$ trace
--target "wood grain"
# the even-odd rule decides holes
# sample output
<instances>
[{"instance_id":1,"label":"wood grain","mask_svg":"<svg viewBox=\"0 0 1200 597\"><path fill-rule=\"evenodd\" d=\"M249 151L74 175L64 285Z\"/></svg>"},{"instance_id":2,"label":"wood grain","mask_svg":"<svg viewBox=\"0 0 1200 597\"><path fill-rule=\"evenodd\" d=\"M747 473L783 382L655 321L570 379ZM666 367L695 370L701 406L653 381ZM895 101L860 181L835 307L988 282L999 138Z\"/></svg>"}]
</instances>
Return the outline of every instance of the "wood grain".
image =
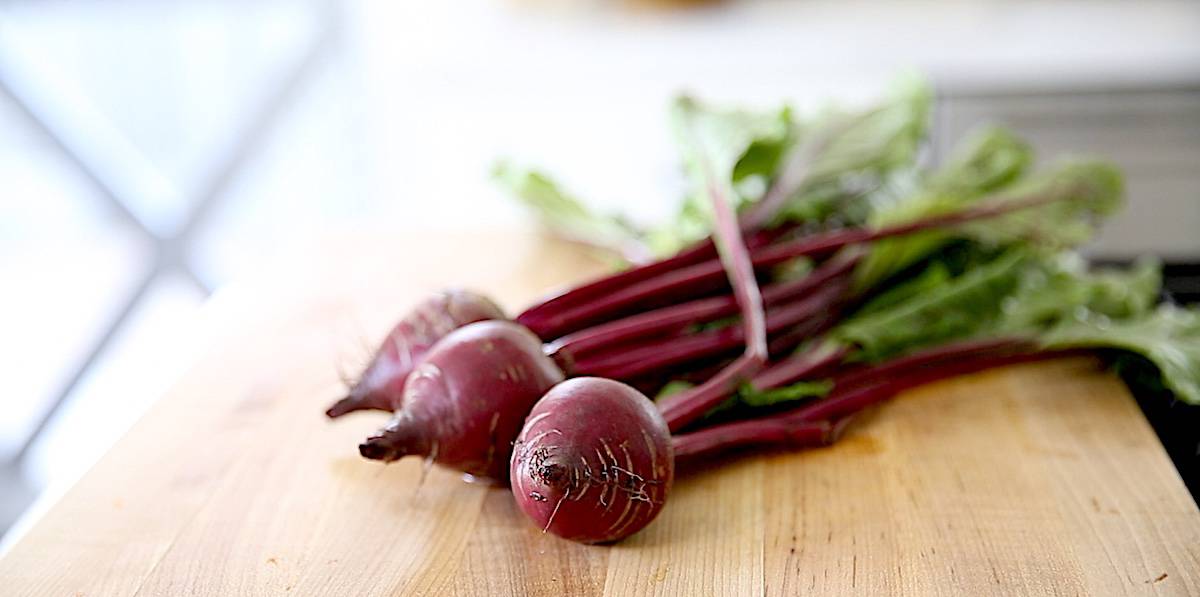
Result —
<instances>
[{"instance_id":1,"label":"wood grain","mask_svg":"<svg viewBox=\"0 0 1200 597\"><path fill-rule=\"evenodd\" d=\"M680 479L662 516L643 532L615 546L581 546L543 535L521 518L505 489L462 483L457 475L410 461L384 466L357 458L356 442L382 422L382 415L361 415L330 423L320 413L339 388L337 364L350 368L402 309L430 290L466 280L515 308L556 284L590 275L603 267L562 245L500 233L440 238L443 256L429 263L412 263L429 238L374 242L338 238L271 280L222 293L205 312L212 350L0 561L0 593L18 595L696 595L701 594L1200 595L1200 514L1124 386L1085 358L987 372L919 388L860 419L842 442L828 449L725 461Z\"/></svg>"}]
</instances>

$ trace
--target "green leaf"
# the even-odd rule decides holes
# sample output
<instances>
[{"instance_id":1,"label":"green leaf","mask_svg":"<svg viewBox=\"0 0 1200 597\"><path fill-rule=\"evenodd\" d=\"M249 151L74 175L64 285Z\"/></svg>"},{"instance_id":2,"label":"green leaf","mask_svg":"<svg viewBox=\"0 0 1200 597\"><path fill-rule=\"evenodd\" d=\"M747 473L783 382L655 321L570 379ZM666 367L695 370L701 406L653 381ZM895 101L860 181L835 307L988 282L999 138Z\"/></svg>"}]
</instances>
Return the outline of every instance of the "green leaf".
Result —
<instances>
[{"instance_id":1,"label":"green leaf","mask_svg":"<svg viewBox=\"0 0 1200 597\"><path fill-rule=\"evenodd\" d=\"M1098 316L1114 319L1125 319L1145 316L1153 309L1161 287L1161 265L1155 259L1141 259L1131 268L1123 270L1106 268L1089 271L1086 264L1077 253L1064 253L1042 261L1040 267L1030 268L1026 271L1017 290L1003 302L997 333L1009 334L1028 333L1039 333L1056 324L1082 316Z\"/></svg>"},{"instance_id":2,"label":"green leaf","mask_svg":"<svg viewBox=\"0 0 1200 597\"><path fill-rule=\"evenodd\" d=\"M1154 308L1161 285L1161 265L1157 260L1144 258L1128 269L1101 268L1090 272L1078 254L1066 253L1053 260L1043 261L1042 267L1028 271L1016 292L1004 301L1001 318L993 332L999 335L1022 335L1034 338L1047 349L1100 348L1122 350L1142 356L1158 369L1162 385L1186 402L1200 405L1200 312L1167 305Z\"/></svg>"},{"instance_id":3,"label":"green leaf","mask_svg":"<svg viewBox=\"0 0 1200 597\"><path fill-rule=\"evenodd\" d=\"M710 184L698 167L697 156L706 156L713 183L723 186L738 210L761 200L771 185L777 183L787 164L799 160L802 173L796 183L779 187L791 192L781 204L771 203L774 221L822 221L833 218L844 224L861 224L869 212L862 197L903 176L897 173L912 170L927 130L932 92L922 79L901 79L878 106L858 111L830 110L799 123L790 108L762 111L712 107L687 96L676 99L670 111L690 185L678 214L672 221L642 231L618 217L594 213L583 203L562 190L546 175L501 163L495 167L495 179L532 210L551 232L571 240L615 251L629 258L670 255L711 233L711 214L705 186Z\"/></svg>"},{"instance_id":4,"label":"green leaf","mask_svg":"<svg viewBox=\"0 0 1200 597\"><path fill-rule=\"evenodd\" d=\"M712 218L707 187L710 183L721 185L737 209L744 204L758 199L775 171L792 134L792 116L789 108L766 112L721 109L706 105L689 96L679 96L671 106L671 121L689 181L689 189L678 215L671 223L650 232L650 245L656 254L671 254L690 243L710 235Z\"/></svg>"},{"instance_id":5,"label":"green leaf","mask_svg":"<svg viewBox=\"0 0 1200 597\"><path fill-rule=\"evenodd\" d=\"M683 380L671 380L664 385L654 397L654 401L658 401L669 396L685 391L694 387L694 384Z\"/></svg>"},{"instance_id":6,"label":"green leaf","mask_svg":"<svg viewBox=\"0 0 1200 597\"><path fill-rule=\"evenodd\" d=\"M829 380L818 380L814 381L803 381L775 389L759 390L748 384L743 385L739 390L739 399L743 404L753 407L760 407L824 396L828 394L833 388L833 382Z\"/></svg>"},{"instance_id":7,"label":"green leaf","mask_svg":"<svg viewBox=\"0 0 1200 597\"><path fill-rule=\"evenodd\" d=\"M787 128L778 131L772 126L764 127L765 136L753 140L737 160L731 175L733 182L740 183L755 178L762 179L764 183L776 172L788 144L792 117L790 108L784 107L777 115L778 122ZM760 196L762 191L755 193L746 193L742 195L750 198ZM765 190L765 183L761 188Z\"/></svg>"},{"instance_id":8,"label":"green leaf","mask_svg":"<svg viewBox=\"0 0 1200 597\"><path fill-rule=\"evenodd\" d=\"M855 312L855 316L862 317L870 314L883 312L896 307L904 303L935 292L944 287L953 276L948 266L941 261L933 261L930 265L914 276L879 293L862 307Z\"/></svg>"},{"instance_id":9,"label":"green leaf","mask_svg":"<svg viewBox=\"0 0 1200 597\"><path fill-rule=\"evenodd\" d=\"M903 203L888 214L903 212L903 216L879 224L918 220L970 208L1000 207L1016 204L1025 206L1009 212L948 228L907 235L875 244L867 260L856 273L856 281L860 290L917 261L951 239L965 239L991 246L1010 246L1023 245L1040 250L1055 250L1077 246L1091 238L1103 217L1115 212L1121 204L1123 190L1120 173L1110 164L1097 161L1069 161L1048 172L1018 183L998 193L991 194L966 207L954 194L936 193L923 196L921 200ZM1027 205L1032 201L1041 201L1035 205Z\"/></svg>"},{"instance_id":10,"label":"green leaf","mask_svg":"<svg viewBox=\"0 0 1200 597\"><path fill-rule=\"evenodd\" d=\"M1026 143L1009 132L998 128L986 128L974 133L958 146L943 166L929 177L919 191L908 196L876 206L869 223L873 228L910 222L963 209L967 205L1001 189L1024 174L1032 159L1032 151ZM947 230L931 230L876 242L856 272L856 284L861 289L869 287L919 261L954 238L954 232Z\"/></svg>"},{"instance_id":11,"label":"green leaf","mask_svg":"<svg viewBox=\"0 0 1200 597\"><path fill-rule=\"evenodd\" d=\"M887 299L893 303L885 307L866 307L863 313L854 316L834 330L834 337L843 342L858 347L863 357L870 361L878 361L915 348L971 336L987 329L999 315L1001 302L1017 288L1023 273L1029 265L1029 258L1024 251L1012 250L990 261L969 269L961 275L933 287L931 281L940 278L940 273L921 274L892 292L908 298L902 301ZM939 266L936 262L929 267L936 270Z\"/></svg>"},{"instance_id":12,"label":"green leaf","mask_svg":"<svg viewBox=\"0 0 1200 597\"><path fill-rule=\"evenodd\" d=\"M854 112L831 109L800 124L779 177L787 175L787 170L796 169L805 174L790 198L779 208L772 219L774 223L819 221L835 218L845 225L863 224L870 211L865 197L894 192L890 187L898 181L906 183L915 169L917 157L928 131L932 92L925 80L915 77L899 78L880 105Z\"/></svg>"},{"instance_id":13,"label":"green leaf","mask_svg":"<svg viewBox=\"0 0 1200 597\"><path fill-rule=\"evenodd\" d=\"M564 192L550 177L536 171L514 167L501 161L493 168L493 178L535 213L543 225L553 233L570 240L613 251L629 260L647 257L649 252L638 230L619 217L598 215L591 211L580 201Z\"/></svg>"},{"instance_id":14,"label":"green leaf","mask_svg":"<svg viewBox=\"0 0 1200 597\"><path fill-rule=\"evenodd\" d=\"M704 188L706 182L697 167L696 155L708 155L715 182L725 185L741 210L757 201L792 168L799 172L797 180L786 183L791 192L767 219L775 223L786 221L819 221L835 217L844 224L860 223L868 211L851 200L868 190L879 187L901 170L912 169L927 131L932 92L923 79L901 79L879 105L859 111L831 110L800 123L789 108L766 112L712 108L686 96L676 100L672 110L672 118L692 186L676 220L652 232L649 241L656 252L669 253L708 234L712 226Z\"/></svg>"},{"instance_id":15,"label":"green leaf","mask_svg":"<svg viewBox=\"0 0 1200 597\"><path fill-rule=\"evenodd\" d=\"M679 96L671 107L671 121L686 169L692 177L692 183L702 196L707 180L702 176L700 160L706 160L713 173L731 183L735 181L735 171L738 179L757 174L768 174L774 171L791 130L791 110L786 108L767 113L759 113L746 110L724 110L706 106L690 96Z\"/></svg>"},{"instance_id":16,"label":"green leaf","mask_svg":"<svg viewBox=\"0 0 1200 597\"><path fill-rule=\"evenodd\" d=\"M1148 256L1137 260L1132 268L1125 270L1101 268L1091 274L1092 281L1089 294L1084 306L1091 311L1112 318L1126 318L1142 316L1149 312L1158 301L1162 287L1162 264L1156 257ZM1074 267L1085 268L1086 264L1079 255L1072 253Z\"/></svg>"},{"instance_id":17,"label":"green leaf","mask_svg":"<svg viewBox=\"0 0 1200 597\"><path fill-rule=\"evenodd\" d=\"M926 136L933 94L928 84L918 76L902 77L894 83L886 98L878 107L853 114L830 112L806 127L808 137L828 136L821 151L817 152L808 177L811 185L839 179L847 174L869 172L878 175L896 168L909 166L914 163L922 142Z\"/></svg>"},{"instance_id":18,"label":"green leaf","mask_svg":"<svg viewBox=\"0 0 1200 597\"><path fill-rule=\"evenodd\" d=\"M986 336L1030 339L1048 349L1099 348L1123 350L1145 357L1159 369L1163 385L1185 401L1200 405L1200 312L1169 306L1154 307L1161 284L1161 266L1154 259L1142 259L1128 269L1102 268L1091 270L1077 253L1064 253L1055 255L1014 249L989 262L968 266L962 275L946 279L949 268L940 261L932 261L925 270L879 295L833 333L836 338L861 348L861 357L872 362L893 357L910 350L947 341Z\"/></svg>"},{"instance_id":19,"label":"green leaf","mask_svg":"<svg viewBox=\"0 0 1200 597\"><path fill-rule=\"evenodd\" d=\"M1183 308L1167 304L1144 316L1122 320L1116 320L1088 312L1081 317L1063 322L1042 336L1040 341L1044 347L1051 349L1084 348L1114 348L1142 355L1158 368L1164 386L1172 391L1178 399L1191 404L1200 405L1200 310Z\"/></svg>"},{"instance_id":20,"label":"green leaf","mask_svg":"<svg viewBox=\"0 0 1200 597\"><path fill-rule=\"evenodd\" d=\"M1017 210L1002 216L979 221L956 228L955 233L977 240L994 244L1026 242L1045 247L1061 249L1077 246L1091 239L1103 218L1116 212L1122 205L1124 192L1123 179L1118 169L1110 163L1097 160L1063 160L1051 171L1017 184L1001 194L990 197L987 201L997 205L1024 200L1034 197L1043 197L1051 200L1039 206Z\"/></svg>"},{"instance_id":21,"label":"green leaf","mask_svg":"<svg viewBox=\"0 0 1200 597\"><path fill-rule=\"evenodd\" d=\"M1033 152L1029 144L1010 131L997 127L983 127L968 134L952 152L941 168L930 176L929 187L943 193L976 197L1001 190L1025 174L1033 161Z\"/></svg>"}]
</instances>

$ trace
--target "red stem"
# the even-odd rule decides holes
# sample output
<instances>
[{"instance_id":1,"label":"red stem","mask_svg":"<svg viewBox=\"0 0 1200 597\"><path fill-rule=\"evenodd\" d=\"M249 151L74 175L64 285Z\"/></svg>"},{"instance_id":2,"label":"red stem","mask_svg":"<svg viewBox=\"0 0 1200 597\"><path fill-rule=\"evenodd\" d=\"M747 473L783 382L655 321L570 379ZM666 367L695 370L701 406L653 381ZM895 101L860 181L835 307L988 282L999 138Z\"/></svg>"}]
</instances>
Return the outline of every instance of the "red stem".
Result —
<instances>
[{"instance_id":1,"label":"red stem","mask_svg":"<svg viewBox=\"0 0 1200 597\"><path fill-rule=\"evenodd\" d=\"M611 349L631 340L677 331L689 325L708 322L738 313L736 296L725 295L701 299L648 311L584 329L556 340L547 346L546 352L561 362L572 363L582 355ZM830 281L848 274L859 261L858 257L828 261L801 279L773 284L763 289L762 296L765 305L774 306L804 294Z\"/></svg>"},{"instance_id":2,"label":"red stem","mask_svg":"<svg viewBox=\"0 0 1200 597\"><path fill-rule=\"evenodd\" d=\"M840 230L771 245L754 252L753 261L756 266L772 266L799 256L819 254L841 248L848 245L870 242L896 236L901 236L930 229L946 227L997 216L1063 199L1063 195L1035 195L1024 199L995 204L981 204L956 212L934 216L910 222L887 226L874 230L858 228Z\"/></svg>"},{"instance_id":3,"label":"red stem","mask_svg":"<svg viewBox=\"0 0 1200 597\"><path fill-rule=\"evenodd\" d=\"M745 378L736 380L722 380L724 385L704 384L664 399L659 407L670 430L677 431L693 423L715 407ZM809 317L818 327L823 318ZM830 296L838 296L840 289L831 289ZM814 304L823 301L820 297L814 296ZM814 370L819 367L821 363L814 363ZM813 309L813 315L817 314L818 309Z\"/></svg>"},{"instance_id":4,"label":"red stem","mask_svg":"<svg viewBox=\"0 0 1200 597\"><path fill-rule=\"evenodd\" d=\"M839 323L841 315L848 300L839 300L833 304L823 313L822 317L813 318L775 335L769 340L768 351L772 357L781 357L785 358L804 342L817 338Z\"/></svg>"},{"instance_id":5,"label":"red stem","mask_svg":"<svg viewBox=\"0 0 1200 597\"><path fill-rule=\"evenodd\" d=\"M712 356L732 350L744 343L745 332L742 327L732 326L680 338L666 338L609 353L600 353L574 363L573 374L607 377L618 379L629 379L704 357ZM824 316L824 312L840 299L847 285L843 282L835 285L829 285L796 302L773 309L766 318L766 330L768 334L773 334L814 318Z\"/></svg>"},{"instance_id":6,"label":"red stem","mask_svg":"<svg viewBox=\"0 0 1200 597\"><path fill-rule=\"evenodd\" d=\"M741 356L700 385L683 393L719 397L727 393L762 367L768 357L767 348L768 324L761 295L748 249L742 240L741 229L734 211L726 196L723 183L717 183L706 157L701 153L699 164L706 180L715 215L715 236L720 256L741 315L741 340L746 348ZM784 308L777 313L776 317L786 317Z\"/></svg>"},{"instance_id":7,"label":"red stem","mask_svg":"<svg viewBox=\"0 0 1200 597\"><path fill-rule=\"evenodd\" d=\"M533 331L543 338L556 338L634 310L648 303L671 304L722 289L729 289L722 264L715 259L663 273L654 278L634 283L591 301L549 315L544 319L533 323L538 327Z\"/></svg>"},{"instance_id":8,"label":"red stem","mask_svg":"<svg viewBox=\"0 0 1200 597\"><path fill-rule=\"evenodd\" d=\"M761 390L771 389L781 387L822 372L840 362L850 352L848 348L825 345L804 353L787 358L768 367L753 378L750 383L754 387Z\"/></svg>"},{"instance_id":9,"label":"red stem","mask_svg":"<svg viewBox=\"0 0 1200 597\"><path fill-rule=\"evenodd\" d=\"M597 299L551 314L535 323L539 326L533 331L542 337L557 337L605 320L651 301L668 304L728 287L721 262L714 260L691 265L631 284ZM957 212L872 230L858 228L838 230L766 246L751 251L751 260L756 268L770 267L798 257L826 255L846 246L993 217L1060 199L1060 195L1039 195L999 204L980 205Z\"/></svg>"},{"instance_id":10,"label":"red stem","mask_svg":"<svg viewBox=\"0 0 1200 597\"><path fill-rule=\"evenodd\" d=\"M862 409L885 400L904 390L938 380L1001 366L1059 357L1080 351L1035 351L1000 355L988 354L966 358L948 365L940 365L933 369L920 369L903 377L869 385L850 388L807 406L787 412L749 420L723 424L676 436L672 440L677 466L699 463L736 449L748 447L790 449L827 445L837 440L847 420Z\"/></svg>"},{"instance_id":11,"label":"red stem","mask_svg":"<svg viewBox=\"0 0 1200 597\"><path fill-rule=\"evenodd\" d=\"M633 283L655 277L664 272L709 260L718 255L711 237L669 258L650 263L582 285L545 300L520 314L515 320L528 327L545 340L562 334L543 333L543 320L555 311L578 305ZM772 183L763 199L740 218L739 230L754 233L746 242L746 247L752 249L769 243L793 227L786 225L767 230L762 229L784 204L807 180L809 171L817 153L825 148L834 135L844 130L845 124L840 124L816 140L803 143L787 163L781 175Z\"/></svg>"},{"instance_id":12,"label":"red stem","mask_svg":"<svg viewBox=\"0 0 1200 597\"><path fill-rule=\"evenodd\" d=\"M652 279L670 272L699 264L715 262L717 251L711 239L705 239L673 256L633 267L575 287L548 298L519 314L515 320L532 330L544 340L550 340L563 334L551 334L548 330L558 314L637 283ZM783 225L772 229L755 231L745 242L751 249L767 246L796 227L792 225Z\"/></svg>"},{"instance_id":13,"label":"red stem","mask_svg":"<svg viewBox=\"0 0 1200 597\"><path fill-rule=\"evenodd\" d=\"M706 239L670 257L636 266L570 289L545 299L518 315L515 320L524 325L545 339L547 337L537 332L542 328L542 321L552 313L583 304L591 300L632 284L657 277L662 274L688 266L711 261L716 255L716 250L710 239Z\"/></svg>"},{"instance_id":14,"label":"red stem","mask_svg":"<svg viewBox=\"0 0 1200 597\"><path fill-rule=\"evenodd\" d=\"M1036 346L1027 340L1016 338L986 338L982 339L958 341L910 353L875 365L867 364L850 367L834 377L835 387L843 389L875 383L886 380L894 374L903 374L911 370L935 365L940 362L954 361L970 357L984 355L993 355L997 356L1019 352L1028 353L1035 350Z\"/></svg>"},{"instance_id":15,"label":"red stem","mask_svg":"<svg viewBox=\"0 0 1200 597\"><path fill-rule=\"evenodd\" d=\"M811 422L797 422L785 420L750 420L719 425L693 432L672 437L672 443L676 467L702 462L737 449L754 447L789 448L793 449L829 445L836 437L835 429L840 431L839 427L825 421Z\"/></svg>"},{"instance_id":16,"label":"red stem","mask_svg":"<svg viewBox=\"0 0 1200 597\"><path fill-rule=\"evenodd\" d=\"M678 431L700 418L727 397L731 388L721 392L703 391L698 387L693 389L666 397L659 404L659 409L672 432ZM795 359L795 365L803 364L803 368L795 366L797 377L813 374L835 364L841 357L842 353L834 351L825 356L811 355L806 359ZM752 379L758 379L758 375Z\"/></svg>"},{"instance_id":17,"label":"red stem","mask_svg":"<svg viewBox=\"0 0 1200 597\"><path fill-rule=\"evenodd\" d=\"M986 362L995 362L1019 350L1026 356L1035 348L1029 342L1019 339L1004 338L998 339L970 340L943 345L896 358L878 365L866 365L853 368L834 378L834 395L843 395L863 386L872 387L889 382L892 375L898 373L913 376L919 373L945 375L942 371L954 371L958 368L974 366L972 358ZM750 382L753 387L762 390L777 388L823 373L843 360L850 352L849 348L830 345L820 345L815 349L775 363L755 376ZM660 404L660 410L673 431L684 426L710 410L714 404L727 395L696 397L685 392L664 399ZM945 365L943 369L934 370L924 369L939 364ZM898 383L905 383L902 376Z\"/></svg>"},{"instance_id":18,"label":"red stem","mask_svg":"<svg viewBox=\"0 0 1200 597\"><path fill-rule=\"evenodd\" d=\"M932 367L920 368L914 372L898 378L884 379L872 384L853 386L840 391L836 388L828 397L778 416L800 421L816 421L834 419L852 414L866 407L883 401L904 390L939 380L1001 366L1047 359L1065 355L1072 351L1037 351L1006 354L986 354L973 356Z\"/></svg>"},{"instance_id":19,"label":"red stem","mask_svg":"<svg viewBox=\"0 0 1200 597\"><path fill-rule=\"evenodd\" d=\"M775 179L759 201L753 204L742 216L743 225L753 227L762 226L772 219L779 211L809 180L809 176L817 156L826 150L830 143L844 132L859 119L844 117L837 122L831 124L814 136L809 136L791 151L780 175Z\"/></svg>"}]
</instances>

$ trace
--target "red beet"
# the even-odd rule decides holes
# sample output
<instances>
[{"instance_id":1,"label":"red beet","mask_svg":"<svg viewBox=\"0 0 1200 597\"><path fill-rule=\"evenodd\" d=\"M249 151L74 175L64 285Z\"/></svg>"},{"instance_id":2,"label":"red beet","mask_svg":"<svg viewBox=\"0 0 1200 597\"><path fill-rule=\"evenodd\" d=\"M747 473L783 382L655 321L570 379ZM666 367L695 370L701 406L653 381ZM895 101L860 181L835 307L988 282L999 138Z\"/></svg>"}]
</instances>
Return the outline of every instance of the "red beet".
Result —
<instances>
[{"instance_id":1,"label":"red beet","mask_svg":"<svg viewBox=\"0 0 1200 597\"><path fill-rule=\"evenodd\" d=\"M493 301L479 294L465 290L451 289L434 295L414 307L389 333L358 380L350 389L348 394L326 411L327 416L335 418L356 410L375 410L394 411L399 407L406 379L434 344L452 331L470 323L492 319L505 319L504 313Z\"/></svg>"},{"instance_id":2,"label":"red beet","mask_svg":"<svg viewBox=\"0 0 1200 597\"><path fill-rule=\"evenodd\" d=\"M403 403L386 427L360 445L360 453L367 459L391 461L413 454L424 455L437 464L501 482L506 481L512 444L534 404L549 389L564 378L551 359L543 354L541 341L521 325L506 321L485 321L467 325L450 333L433 347L409 377L403 392Z\"/></svg>"},{"instance_id":3,"label":"red beet","mask_svg":"<svg viewBox=\"0 0 1200 597\"><path fill-rule=\"evenodd\" d=\"M511 462L512 491L521 509L545 530L568 539L588 543L613 542L640 530L655 518L664 505L674 477L674 459L667 425L650 400L630 386L609 379L585 377L572 379L556 385L535 405L516 443Z\"/></svg>"}]
</instances>

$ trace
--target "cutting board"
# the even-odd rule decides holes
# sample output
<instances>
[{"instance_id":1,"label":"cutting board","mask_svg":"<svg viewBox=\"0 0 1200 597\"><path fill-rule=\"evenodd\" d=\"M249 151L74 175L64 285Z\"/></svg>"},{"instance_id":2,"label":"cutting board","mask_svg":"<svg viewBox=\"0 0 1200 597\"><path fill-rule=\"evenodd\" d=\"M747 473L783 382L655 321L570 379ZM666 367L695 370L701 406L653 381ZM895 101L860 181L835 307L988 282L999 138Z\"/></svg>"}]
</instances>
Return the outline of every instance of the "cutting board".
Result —
<instances>
[{"instance_id":1,"label":"cutting board","mask_svg":"<svg viewBox=\"0 0 1200 597\"><path fill-rule=\"evenodd\" d=\"M514 310L556 285L602 272L605 267L568 247L517 233L410 236L401 240L335 239L274 269L270 277L218 293L203 314L205 355L0 561L0 593L7 595L731 595L857 594L958 595L1200 594L1200 513L1125 387L1091 359L1081 358L995 370L918 388L861 418L841 442L830 448L729 460L679 480L662 515L641 533L614 546L579 546L542 533L522 518L506 489L465 483L456 474L409 460L390 465L364 461L355 454L358 441L384 422L386 415L367 413L327 422L321 411L340 389L339 369L353 371L404 308L432 289L462 283L490 292Z\"/></svg>"}]
</instances>

